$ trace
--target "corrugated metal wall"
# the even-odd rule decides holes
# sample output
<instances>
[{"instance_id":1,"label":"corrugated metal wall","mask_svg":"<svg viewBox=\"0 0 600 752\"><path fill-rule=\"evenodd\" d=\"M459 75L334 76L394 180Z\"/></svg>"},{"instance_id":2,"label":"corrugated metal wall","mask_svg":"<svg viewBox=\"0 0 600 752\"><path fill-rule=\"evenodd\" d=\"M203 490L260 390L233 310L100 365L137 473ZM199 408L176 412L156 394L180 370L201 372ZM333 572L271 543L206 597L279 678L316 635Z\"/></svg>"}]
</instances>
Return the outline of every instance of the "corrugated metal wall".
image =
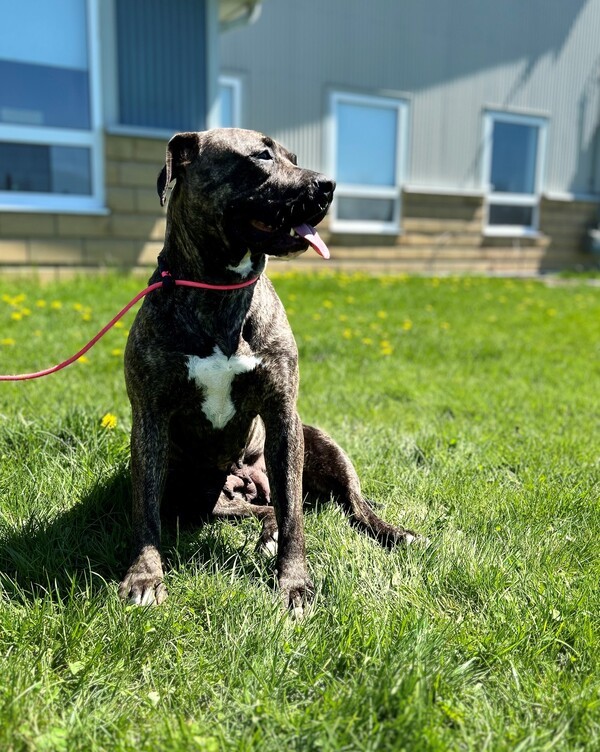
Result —
<instances>
[{"instance_id":1,"label":"corrugated metal wall","mask_svg":"<svg viewBox=\"0 0 600 752\"><path fill-rule=\"evenodd\" d=\"M377 94L393 91L410 99L407 183L421 188L457 190L481 190L482 115L485 107L549 116L549 128L544 191L585 194L600 190L600 0L265 0L261 18L252 26L225 33L221 41L221 69L245 74L243 125L269 132L297 152L306 166L327 169L324 121L328 108L328 91L335 89Z\"/></svg>"}]
</instances>

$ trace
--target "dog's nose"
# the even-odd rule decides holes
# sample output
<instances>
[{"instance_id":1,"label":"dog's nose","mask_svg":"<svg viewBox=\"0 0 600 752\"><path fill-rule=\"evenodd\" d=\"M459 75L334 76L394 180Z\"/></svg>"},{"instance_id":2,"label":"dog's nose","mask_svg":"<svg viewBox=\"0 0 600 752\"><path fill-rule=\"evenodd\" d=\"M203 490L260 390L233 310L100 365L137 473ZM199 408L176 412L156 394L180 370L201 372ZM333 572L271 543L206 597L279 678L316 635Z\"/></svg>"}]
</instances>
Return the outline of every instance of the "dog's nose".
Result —
<instances>
[{"instance_id":1,"label":"dog's nose","mask_svg":"<svg viewBox=\"0 0 600 752\"><path fill-rule=\"evenodd\" d=\"M318 174L315 179L316 186L321 193L328 196L332 196L335 190L336 184L333 180L322 174Z\"/></svg>"}]
</instances>

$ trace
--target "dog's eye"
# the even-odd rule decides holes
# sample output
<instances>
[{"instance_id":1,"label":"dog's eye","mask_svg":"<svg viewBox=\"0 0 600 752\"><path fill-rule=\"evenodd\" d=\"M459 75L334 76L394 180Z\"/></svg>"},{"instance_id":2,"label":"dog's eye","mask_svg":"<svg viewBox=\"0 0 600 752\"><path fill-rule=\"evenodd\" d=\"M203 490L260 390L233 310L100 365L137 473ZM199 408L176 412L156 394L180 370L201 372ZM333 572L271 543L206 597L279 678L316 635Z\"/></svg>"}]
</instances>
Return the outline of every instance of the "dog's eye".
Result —
<instances>
[{"instance_id":1,"label":"dog's eye","mask_svg":"<svg viewBox=\"0 0 600 752\"><path fill-rule=\"evenodd\" d=\"M271 160L273 159L273 155L271 151L267 149L265 149L265 150L255 156L256 159L265 160Z\"/></svg>"}]
</instances>

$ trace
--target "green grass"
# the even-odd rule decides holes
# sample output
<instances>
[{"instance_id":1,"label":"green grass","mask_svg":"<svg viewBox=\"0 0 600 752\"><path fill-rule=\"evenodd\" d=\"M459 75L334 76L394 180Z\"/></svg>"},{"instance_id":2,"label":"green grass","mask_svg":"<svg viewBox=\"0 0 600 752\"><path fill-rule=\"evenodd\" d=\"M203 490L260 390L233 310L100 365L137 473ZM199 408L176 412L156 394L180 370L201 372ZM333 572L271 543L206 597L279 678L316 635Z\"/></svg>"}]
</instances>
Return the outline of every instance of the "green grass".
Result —
<instances>
[{"instance_id":1,"label":"green grass","mask_svg":"<svg viewBox=\"0 0 600 752\"><path fill-rule=\"evenodd\" d=\"M89 353L89 360L40 381L0 386L0 749L5 750L513 750L592 750L600 748L600 457L600 290L581 280L550 287L538 282L472 278L433 279L290 274L274 278L297 336L301 358L301 415L329 431L348 451L359 469L366 494L381 504L381 515L427 534L431 546L386 552L351 529L336 508L326 505L306 515L309 566L316 585L315 604L301 623L284 615L268 585L272 567L255 556L257 522L221 523L164 538L170 599L158 609L125 608L116 597L116 584L128 562L128 436L130 421L120 362L127 328L113 331ZM108 277L39 287L34 281L0 280L0 373L35 370L70 356L142 287L139 279ZM114 429L101 426L107 412L117 417Z\"/></svg>"}]
</instances>

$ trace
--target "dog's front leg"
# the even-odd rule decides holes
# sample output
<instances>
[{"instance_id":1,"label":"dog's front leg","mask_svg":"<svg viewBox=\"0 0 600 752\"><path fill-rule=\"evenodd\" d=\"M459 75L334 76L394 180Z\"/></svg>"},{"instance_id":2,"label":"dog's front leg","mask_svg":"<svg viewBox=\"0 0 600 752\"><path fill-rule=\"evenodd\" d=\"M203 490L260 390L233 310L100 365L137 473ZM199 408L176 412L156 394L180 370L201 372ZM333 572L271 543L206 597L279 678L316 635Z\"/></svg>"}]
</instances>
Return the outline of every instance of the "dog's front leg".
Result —
<instances>
[{"instance_id":1,"label":"dog's front leg","mask_svg":"<svg viewBox=\"0 0 600 752\"><path fill-rule=\"evenodd\" d=\"M265 457L271 490L271 496L276 510L278 533L277 577L284 604L298 615L302 613L303 604L311 600L313 592L313 586L307 570L305 552L302 494L302 473L304 450L303 434L301 421L295 410L291 412L283 410L266 422Z\"/></svg>"},{"instance_id":2,"label":"dog's front leg","mask_svg":"<svg viewBox=\"0 0 600 752\"><path fill-rule=\"evenodd\" d=\"M163 581L163 572L160 551L160 503L166 477L168 460L168 425L165 415L161 417L134 409L131 442L131 467L133 498L132 520L133 530L134 558L119 588L119 595L131 604L140 605L160 604L168 596Z\"/></svg>"}]
</instances>

